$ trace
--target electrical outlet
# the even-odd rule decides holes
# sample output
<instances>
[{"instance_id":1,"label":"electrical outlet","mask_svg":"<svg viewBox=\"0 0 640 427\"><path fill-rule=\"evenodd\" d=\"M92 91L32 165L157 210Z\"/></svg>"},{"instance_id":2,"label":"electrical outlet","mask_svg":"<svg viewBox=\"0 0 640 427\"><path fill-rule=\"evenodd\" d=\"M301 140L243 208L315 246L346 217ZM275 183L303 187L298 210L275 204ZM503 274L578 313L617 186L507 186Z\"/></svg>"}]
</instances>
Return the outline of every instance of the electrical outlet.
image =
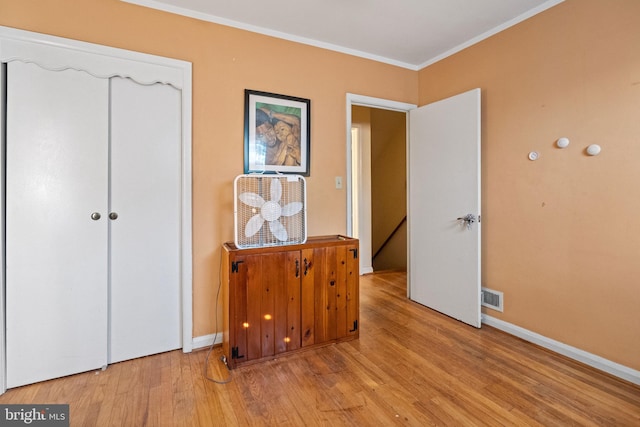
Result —
<instances>
[{"instance_id":1,"label":"electrical outlet","mask_svg":"<svg viewBox=\"0 0 640 427\"><path fill-rule=\"evenodd\" d=\"M336 189L342 189L342 177L338 176L336 176L335 179L335 185Z\"/></svg>"}]
</instances>

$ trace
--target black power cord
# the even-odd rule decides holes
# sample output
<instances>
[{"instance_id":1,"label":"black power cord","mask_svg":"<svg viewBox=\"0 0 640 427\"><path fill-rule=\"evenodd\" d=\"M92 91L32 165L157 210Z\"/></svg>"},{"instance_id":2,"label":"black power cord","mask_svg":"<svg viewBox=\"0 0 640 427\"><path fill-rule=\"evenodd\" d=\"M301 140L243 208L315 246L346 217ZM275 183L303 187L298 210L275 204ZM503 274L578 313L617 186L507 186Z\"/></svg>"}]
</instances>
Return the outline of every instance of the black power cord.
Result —
<instances>
[{"instance_id":1,"label":"black power cord","mask_svg":"<svg viewBox=\"0 0 640 427\"><path fill-rule=\"evenodd\" d=\"M232 379L232 375L231 371L228 366L226 356L223 354L217 359L224 364L230 375L225 379L220 380L212 377L209 377L208 372L209 360L218 337L218 310L219 296L221 288L222 282L221 276L222 272L222 252L221 250L219 272L218 288L216 293L215 306L215 332L214 336L213 341L208 351L203 369L203 374L206 379L212 382L219 384L225 384L229 383Z\"/></svg>"}]
</instances>

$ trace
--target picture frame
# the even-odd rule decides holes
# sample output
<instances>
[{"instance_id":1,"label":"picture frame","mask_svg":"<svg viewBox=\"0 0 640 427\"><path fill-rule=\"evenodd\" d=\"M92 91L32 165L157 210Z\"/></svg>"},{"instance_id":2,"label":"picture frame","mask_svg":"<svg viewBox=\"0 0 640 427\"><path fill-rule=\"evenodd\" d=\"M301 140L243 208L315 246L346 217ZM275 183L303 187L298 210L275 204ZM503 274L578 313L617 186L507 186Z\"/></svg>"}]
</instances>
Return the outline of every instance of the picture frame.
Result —
<instances>
[{"instance_id":1,"label":"picture frame","mask_svg":"<svg viewBox=\"0 0 640 427\"><path fill-rule=\"evenodd\" d=\"M244 134L244 173L271 173L298 174L304 176L310 176L310 100L303 98L245 89Z\"/></svg>"}]
</instances>

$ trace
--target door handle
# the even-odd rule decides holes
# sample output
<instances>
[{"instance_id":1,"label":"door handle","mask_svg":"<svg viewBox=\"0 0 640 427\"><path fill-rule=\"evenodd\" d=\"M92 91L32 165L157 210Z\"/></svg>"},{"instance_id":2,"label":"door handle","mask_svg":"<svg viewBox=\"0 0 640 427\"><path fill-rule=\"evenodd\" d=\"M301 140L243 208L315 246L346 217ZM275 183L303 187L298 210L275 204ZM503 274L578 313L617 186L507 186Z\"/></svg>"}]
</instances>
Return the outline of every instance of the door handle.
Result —
<instances>
[{"instance_id":1,"label":"door handle","mask_svg":"<svg viewBox=\"0 0 640 427\"><path fill-rule=\"evenodd\" d=\"M109 218L112 220L114 220L118 218L118 214L116 212L113 212L109 213Z\"/></svg>"},{"instance_id":2,"label":"door handle","mask_svg":"<svg viewBox=\"0 0 640 427\"><path fill-rule=\"evenodd\" d=\"M308 272L312 265L312 262L308 261L306 257L304 260L304 273L305 277L308 273Z\"/></svg>"},{"instance_id":3,"label":"door handle","mask_svg":"<svg viewBox=\"0 0 640 427\"><path fill-rule=\"evenodd\" d=\"M463 217L459 217L458 216L457 221L463 221L462 225L466 227L469 230L471 230L473 223L478 222L479 222L479 218L472 214L468 214Z\"/></svg>"},{"instance_id":4,"label":"door handle","mask_svg":"<svg viewBox=\"0 0 640 427\"><path fill-rule=\"evenodd\" d=\"M93 212L90 216L92 220L96 221L100 219L101 217L100 213L96 212Z\"/></svg>"}]
</instances>

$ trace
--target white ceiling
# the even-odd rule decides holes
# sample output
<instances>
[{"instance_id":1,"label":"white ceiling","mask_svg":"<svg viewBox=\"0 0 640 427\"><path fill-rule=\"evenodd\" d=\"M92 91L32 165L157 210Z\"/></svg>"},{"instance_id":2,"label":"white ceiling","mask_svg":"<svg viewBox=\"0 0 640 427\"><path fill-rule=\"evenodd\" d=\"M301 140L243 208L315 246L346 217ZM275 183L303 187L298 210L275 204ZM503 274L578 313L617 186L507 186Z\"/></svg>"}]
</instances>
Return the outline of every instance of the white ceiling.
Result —
<instances>
[{"instance_id":1,"label":"white ceiling","mask_svg":"<svg viewBox=\"0 0 640 427\"><path fill-rule=\"evenodd\" d=\"M127 2L294 41L338 51L416 70L422 68L562 2L561 0L314 0L121 0Z\"/></svg>"}]
</instances>

